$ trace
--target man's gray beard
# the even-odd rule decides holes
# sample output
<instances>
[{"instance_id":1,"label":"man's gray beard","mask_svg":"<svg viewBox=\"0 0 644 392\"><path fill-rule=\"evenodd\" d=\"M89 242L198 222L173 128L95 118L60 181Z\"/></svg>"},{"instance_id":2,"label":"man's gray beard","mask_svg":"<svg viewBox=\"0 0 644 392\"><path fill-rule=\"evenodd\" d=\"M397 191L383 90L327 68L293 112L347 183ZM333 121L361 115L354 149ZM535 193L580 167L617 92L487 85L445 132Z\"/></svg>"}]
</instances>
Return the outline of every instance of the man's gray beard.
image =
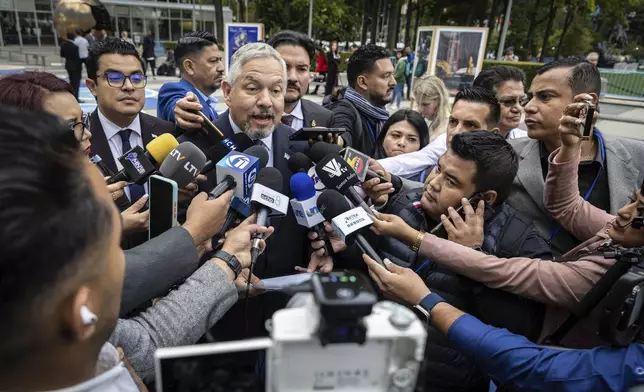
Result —
<instances>
[{"instance_id":1,"label":"man's gray beard","mask_svg":"<svg viewBox=\"0 0 644 392\"><path fill-rule=\"evenodd\" d=\"M263 139L267 137L273 133L275 128L275 125L271 125L269 129L251 129L249 125L247 125L244 130L244 132L250 139L254 141Z\"/></svg>"}]
</instances>

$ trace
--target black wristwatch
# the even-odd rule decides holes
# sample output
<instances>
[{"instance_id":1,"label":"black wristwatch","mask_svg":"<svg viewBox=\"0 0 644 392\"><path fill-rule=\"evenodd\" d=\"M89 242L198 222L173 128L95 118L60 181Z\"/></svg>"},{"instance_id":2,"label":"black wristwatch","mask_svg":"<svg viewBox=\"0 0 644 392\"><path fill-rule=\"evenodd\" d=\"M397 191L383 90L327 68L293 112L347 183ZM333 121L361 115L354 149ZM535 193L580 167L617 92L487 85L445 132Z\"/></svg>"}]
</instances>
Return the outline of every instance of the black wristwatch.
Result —
<instances>
[{"instance_id":1,"label":"black wristwatch","mask_svg":"<svg viewBox=\"0 0 644 392\"><path fill-rule=\"evenodd\" d=\"M235 256L228 253L222 250L216 251L213 257L223 260L229 267L234 273L234 279L237 279L242 270L242 265Z\"/></svg>"},{"instance_id":2,"label":"black wristwatch","mask_svg":"<svg viewBox=\"0 0 644 392\"><path fill-rule=\"evenodd\" d=\"M413 307L414 313L427 323L429 326L431 322L431 311L437 304L445 301L441 296L433 292L424 297L419 304Z\"/></svg>"}]
</instances>

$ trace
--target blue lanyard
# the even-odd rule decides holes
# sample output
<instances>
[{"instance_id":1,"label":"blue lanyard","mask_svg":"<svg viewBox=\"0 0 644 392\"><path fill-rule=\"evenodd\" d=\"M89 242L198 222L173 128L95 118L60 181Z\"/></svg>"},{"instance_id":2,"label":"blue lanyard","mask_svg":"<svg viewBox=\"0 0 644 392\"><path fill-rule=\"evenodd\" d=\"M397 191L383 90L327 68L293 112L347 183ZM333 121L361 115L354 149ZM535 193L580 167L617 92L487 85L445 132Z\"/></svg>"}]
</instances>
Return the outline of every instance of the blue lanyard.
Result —
<instances>
[{"instance_id":1,"label":"blue lanyard","mask_svg":"<svg viewBox=\"0 0 644 392\"><path fill-rule=\"evenodd\" d=\"M371 134L372 138L372 139L375 143L376 139L376 136L371 124L370 123L369 121L366 121L366 124Z\"/></svg>"},{"instance_id":2,"label":"blue lanyard","mask_svg":"<svg viewBox=\"0 0 644 392\"><path fill-rule=\"evenodd\" d=\"M603 171L605 161L606 157L605 148L603 138L600 133L596 130L593 131L594 136L596 136L599 143L601 157L602 159L602 163L590 187L584 196L584 200L587 201L592 193L597 182ZM561 231L561 226L557 225L551 233L547 241L549 244L555 236Z\"/></svg>"},{"instance_id":3,"label":"blue lanyard","mask_svg":"<svg viewBox=\"0 0 644 392\"><path fill-rule=\"evenodd\" d=\"M430 261L429 259L426 259L420 267L415 270L416 275L417 274L421 271L428 265L429 265Z\"/></svg>"}]
</instances>

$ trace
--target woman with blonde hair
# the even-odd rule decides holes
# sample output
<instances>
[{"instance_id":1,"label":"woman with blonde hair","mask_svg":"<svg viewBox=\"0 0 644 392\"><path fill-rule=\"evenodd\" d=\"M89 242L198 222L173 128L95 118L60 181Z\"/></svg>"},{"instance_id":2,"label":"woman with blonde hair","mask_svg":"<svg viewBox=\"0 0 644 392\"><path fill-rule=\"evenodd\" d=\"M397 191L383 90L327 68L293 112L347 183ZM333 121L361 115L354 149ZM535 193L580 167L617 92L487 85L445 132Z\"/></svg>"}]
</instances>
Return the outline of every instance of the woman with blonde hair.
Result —
<instances>
[{"instance_id":1,"label":"woman with blonde hair","mask_svg":"<svg viewBox=\"0 0 644 392\"><path fill-rule=\"evenodd\" d=\"M438 76L424 76L417 79L414 86L413 93L415 102L414 109L422 115L428 123L430 141L433 141L437 136L446 132L449 115L449 95L443 82Z\"/></svg>"}]
</instances>

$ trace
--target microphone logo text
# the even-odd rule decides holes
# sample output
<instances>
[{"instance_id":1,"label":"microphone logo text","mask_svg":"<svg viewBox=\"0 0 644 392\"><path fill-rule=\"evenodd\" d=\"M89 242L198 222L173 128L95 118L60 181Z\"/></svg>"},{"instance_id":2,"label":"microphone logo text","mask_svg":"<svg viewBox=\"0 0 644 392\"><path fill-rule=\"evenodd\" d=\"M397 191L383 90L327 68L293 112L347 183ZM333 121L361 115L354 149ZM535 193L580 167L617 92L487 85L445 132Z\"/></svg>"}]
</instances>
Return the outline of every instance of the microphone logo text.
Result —
<instances>
[{"instance_id":1,"label":"microphone logo text","mask_svg":"<svg viewBox=\"0 0 644 392\"><path fill-rule=\"evenodd\" d=\"M324 165L323 170L327 172L332 177L339 177L348 170L346 168L341 166L335 159L332 159Z\"/></svg>"},{"instance_id":2,"label":"microphone logo text","mask_svg":"<svg viewBox=\"0 0 644 392\"><path fill-rule=\"evenodd\" d=\"M226 159L226 164L230 167L236 168L242 170L246 168L250 163L250 161L246 156L242 155L231 155Z\"/></svg>"},{"instance_id":3,"label":"microphone logo text","mask_svg":"<svg viewBox=\"0 0 644 392\"><path fill-rule=\"evenodd\" d=\"M126 154L126 159L131 162L132 166L136 169L139 174L145 174L145 169L141 163L138 159L138 154L134 152Z\"/></svg>"}]
</instances>

